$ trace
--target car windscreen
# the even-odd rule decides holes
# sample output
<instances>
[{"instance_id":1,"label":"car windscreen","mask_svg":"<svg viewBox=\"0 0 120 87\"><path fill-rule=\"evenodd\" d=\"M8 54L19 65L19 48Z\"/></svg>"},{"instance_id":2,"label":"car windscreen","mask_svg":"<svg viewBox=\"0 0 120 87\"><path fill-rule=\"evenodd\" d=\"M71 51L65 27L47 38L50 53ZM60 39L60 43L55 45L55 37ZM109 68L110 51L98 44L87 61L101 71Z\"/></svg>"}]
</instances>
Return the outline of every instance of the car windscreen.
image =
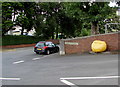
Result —
<instances>
[{"instance_id":1,"label":"car windscreen","mask_svg":"<svg viewBox=\"0 0 120 87\"><path fill-rule=\"evenodd\" d=\"M36 47L44 47L46 45L43 43L38 43L37 42Z\"/></svg>"}]
</instances>

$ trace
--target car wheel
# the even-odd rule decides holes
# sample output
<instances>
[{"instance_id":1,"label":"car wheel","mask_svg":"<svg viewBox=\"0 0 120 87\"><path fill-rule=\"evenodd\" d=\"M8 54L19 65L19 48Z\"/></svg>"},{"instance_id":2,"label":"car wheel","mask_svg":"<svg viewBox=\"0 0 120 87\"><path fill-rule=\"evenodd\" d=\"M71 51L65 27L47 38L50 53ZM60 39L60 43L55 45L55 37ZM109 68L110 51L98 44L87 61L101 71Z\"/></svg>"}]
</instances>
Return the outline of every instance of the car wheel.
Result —
<instances>
[{"instance_id":1,"label":"car wheel","mask_svg":"<svg viewBox=\"0 0 120 87\"><path fill-rule=\"evenodd\" d=\"M48 50L46 50L46 54L49 55L50 53L50 51Z\"/></svg>"},{"instance_id":2,"label":"car wheel","mask_svg":"<svg viewBox=\"0 0 120 87\"><path fill-rule=\"evenodd\" d=\"M56 52L59 52L59 48L58 49L57 47Z\"/></svg>"}]
</instances>

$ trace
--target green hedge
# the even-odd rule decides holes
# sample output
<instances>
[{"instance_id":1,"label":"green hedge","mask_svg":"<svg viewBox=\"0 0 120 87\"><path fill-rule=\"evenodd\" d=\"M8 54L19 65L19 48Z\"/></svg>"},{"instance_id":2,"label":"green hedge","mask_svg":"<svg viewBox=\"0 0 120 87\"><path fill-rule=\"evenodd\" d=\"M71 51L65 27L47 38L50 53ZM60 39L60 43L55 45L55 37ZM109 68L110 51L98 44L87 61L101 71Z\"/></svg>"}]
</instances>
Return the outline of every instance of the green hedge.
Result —
<instances>
[{"instance_id":1,"label":"green hedge","mask_svg":"<svg viewBox=\"0 0 120 87\"><path fill-rule=\"evenodd\" d=\"M15 45L24 44L28 44L37 43L39 41L43 41L44 39L40 37L29 36L19 35L21 36L13 35L15 36L11 35L6 35L2 37L2 44L3 46L10 45Z\"/></svg>"}]
</instances>

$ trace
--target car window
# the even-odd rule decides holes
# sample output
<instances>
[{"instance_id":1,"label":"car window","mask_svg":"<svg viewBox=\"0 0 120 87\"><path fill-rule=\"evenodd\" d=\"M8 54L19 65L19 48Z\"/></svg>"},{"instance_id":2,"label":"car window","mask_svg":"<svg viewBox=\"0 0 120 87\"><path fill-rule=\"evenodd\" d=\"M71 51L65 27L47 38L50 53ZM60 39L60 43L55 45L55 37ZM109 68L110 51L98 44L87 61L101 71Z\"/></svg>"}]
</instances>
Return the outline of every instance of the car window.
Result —
<instances>
[{"instance_id":1,"label":"car window","mask_svg":"<svg viewBox=\"0 0 120 87\"><path fill-rule=\"evenodd\" d=\"M51 44L53 48L54 46L55 48L55 44Z\"/></svg>"},{"instance_id":2,"label":"car window","mask_svg":"<svg viewBox=\"0 0 120 87\"><path fill-rule=\"evenodd\" d=\"M49 47L53 47L52 46L51 42L50 44L48 44Z\"/></svg>"},{"instance_id":3,"label":"car window","mask_svg":"<svg viewBox=\"0 0 120 87\"><path fill-rule=\"evenodd\" d=\"M38 43L37 42L36 47L42 47L46 44L42 43Z\"/></svg>"},{"instance_id":4,"label":"car window","mask_svg":"<svg viewBox=\"0 0 120 87\"><path fill-rule=\"evenodd\" d=\"M52 42L46 42L46 46L52 46Z\"/></svg>"}]
</instances>

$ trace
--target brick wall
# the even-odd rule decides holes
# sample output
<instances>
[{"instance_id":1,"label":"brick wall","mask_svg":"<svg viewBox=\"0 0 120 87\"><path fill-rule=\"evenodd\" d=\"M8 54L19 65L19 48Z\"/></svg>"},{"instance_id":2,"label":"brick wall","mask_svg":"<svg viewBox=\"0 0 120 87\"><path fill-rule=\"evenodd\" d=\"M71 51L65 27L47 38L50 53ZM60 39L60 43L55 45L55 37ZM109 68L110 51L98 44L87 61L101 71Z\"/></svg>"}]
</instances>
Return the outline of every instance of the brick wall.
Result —
<instances>
[{"instance_id":1,"label":"brick wall","mask_svg":"<svg viewBox=\"0 0 120 87\"><path fill-rule=\"evenodd\" d=\"M51 40L47 40L45 41L50 41L54 43L55 44L59 44L59 40L55 39L49 39Z\"/></svg>"},{"instance_id":2,"label":"brick wall","mask_svg":"<svg viewBox=\"0 0 120 87\"><path fill-rule=\"evenodd\" d=\"M87 52L91 51L91 45L94 40L101 40L106 42L107 44L107 51L109 51L120 50L120 47L117 46L119 46L118 43L120 43L120 38L118 38L119 34L120 33L111 33L107 34L103 34L91 36L88 37L87 35L87 37L77 38L66 40L63 41L65 42L69 43L67 42L74 43L78 43L78 45L73 44L75 45L71 44L66 44L64 45L64 49L66 54L76 53L80 53Z\"/></svg>"}]
</instances>

